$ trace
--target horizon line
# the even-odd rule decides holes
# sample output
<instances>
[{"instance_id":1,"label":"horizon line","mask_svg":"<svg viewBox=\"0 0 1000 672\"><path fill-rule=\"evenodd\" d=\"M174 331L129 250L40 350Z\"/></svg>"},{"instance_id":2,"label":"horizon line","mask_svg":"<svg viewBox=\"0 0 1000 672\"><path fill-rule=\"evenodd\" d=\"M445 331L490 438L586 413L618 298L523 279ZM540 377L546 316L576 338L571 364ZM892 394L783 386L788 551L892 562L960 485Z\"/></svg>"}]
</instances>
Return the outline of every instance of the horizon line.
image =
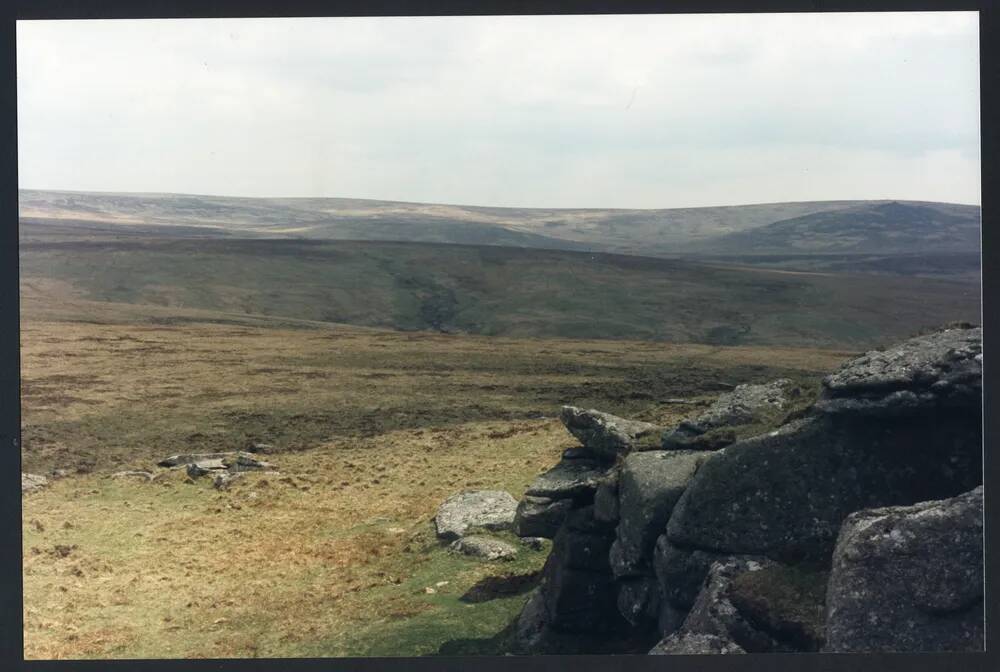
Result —
<instances>
[{"instance_id":1,"label":"horizon line","mask_svg":"<svg viewBox=\"0 0 1000 672\"><path fill-rule=\"evenodd\" d=\"M402 200L377 198L344 196L250 196L203 193L160 191L118 191L19 187L17 192L40 192L91 195L146 196L183 196L209 198L258 200L345 200L366 201L412 205L433 205L469 208L487 208L521 210L597 210L601 211L616 210L640 211L679 210L760 206L799 203L895 202L935 203L982 208L981 203L966 203L955 201L940 201L911 198L840 198L812 199L689 206L647 207L566 207L503 205L492 205L450 202Z\"/></svg>"}]
</instances>

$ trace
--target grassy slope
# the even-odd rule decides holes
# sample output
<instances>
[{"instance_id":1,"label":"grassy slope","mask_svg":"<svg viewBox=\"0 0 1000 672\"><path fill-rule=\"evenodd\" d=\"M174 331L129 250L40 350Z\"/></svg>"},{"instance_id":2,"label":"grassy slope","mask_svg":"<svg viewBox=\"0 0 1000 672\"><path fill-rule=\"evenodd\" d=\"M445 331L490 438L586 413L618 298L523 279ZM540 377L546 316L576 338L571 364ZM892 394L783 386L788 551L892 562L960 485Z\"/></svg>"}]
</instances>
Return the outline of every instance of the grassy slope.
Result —
<instances>
[{"instance_id":1,"label":"grassy slope","mask_svg":"<svg viewBox=\"0 0 1000 672\"><path fill-rule=\"evenodd\" d=\"M637 257L529 249L426 244L329 241L106 239L54 242L28 238L21 245L21 272L24 283L66 282L89 299L202 309L409 330L424 329L522 337L624 338L706 343L864 348L890 342L919 329L954 320L979 321L979 289L976 283L917 278L790 273Z\"/></svg>"},{"instance_id":2,"label":"grassy slope","mask_svg":"<svg viewBox=\"0 0 1000 672\"><path fill-rule=\"evenodd\" d=\"M719 381L767 380L782 374L813 381L849 354L817 350L404 334L322 325L293 329L255 317L240 318L193 311L81 301L28 289L22 298L24 462L28 470L83 469L24 499L25 640L27 657L120 657L402 655L433 653L450 642L488 639L502 629L522 606L524 593L469 605L458 598L486 575L526 575L540 567L545 552L524 552L516 563L491 565L453 556L434 541L428 519L443 498L465 488L505 488L516 496L573 441L551 416L560 402L574 402L662 422L674 422L693 407L658 403L666 396L710 400ZM109 471L128 466L150 468L152 460L174 450L237 447L249 437L276 442L281 452L271 456L281 475L252 475L221 493L202 482L187 484L180 473L153 483L109 478Z\"/></svg>"}]
</instances>

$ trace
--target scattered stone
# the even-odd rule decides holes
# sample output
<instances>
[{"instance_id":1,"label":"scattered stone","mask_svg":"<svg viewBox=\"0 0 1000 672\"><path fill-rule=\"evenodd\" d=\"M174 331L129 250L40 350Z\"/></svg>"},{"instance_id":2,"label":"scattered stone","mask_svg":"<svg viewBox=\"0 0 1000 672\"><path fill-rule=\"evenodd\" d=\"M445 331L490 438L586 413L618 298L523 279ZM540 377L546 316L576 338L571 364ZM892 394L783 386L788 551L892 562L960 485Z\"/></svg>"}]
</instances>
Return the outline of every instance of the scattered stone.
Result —
<instances>
[{"instance_id":1,"label":"scattered stone","mask_svg":"<svg viewBox=\"0 0 1000 672\"><path fill-rule=\"evenodd\" d=\"M207 460L220 460L224 458L235 454L231 451L229 452L203 453L199 454L180 454L171 456L164 458L158 462L158 466L165 467L186 466L184 465L203 462Z\"/></svg>"},{"instance_id":2,"label":"scattered stone","mask_svg":"<svg viewBox=\"0 0 1000 672\"><path fill-rule=\"evenodd\" d=\"M827 598L827 650L835 652L872 652L983 651L984 645L983 489L981 485L970 492L946 500L925 502L906 507L890 507L859 511L847 518L841 530L834 554Z\"/></svg>"},{"instance_id":3,"label":"scattered stone","mask_svg":"<svg viewBox=\"0 0 1000 672\"><path fill-rule=\"evenodd\" d=\"M572 406L563 406L561 413L561 418L568 431L579 440L591 452L600 457L610 459L633 450L656 447L657 436L663 429L650 423L626 419L591 409L586 410Z\"/></svg>"},{"instance_id":4,"label":"scattered stone","mask_svg":"<svg viewBox=\"0 0 1000 672\"><path fill-rule=\"evenodd\" d=\"M273 444L258 442L252 442L246 447L246 452L253 453L262 453L264 454L276 452L276 448Z\"/></svg>"},{"instance_id":5,"label":"scattered stone","mask_svg":"<svg viewBox=\"0 0 1000 672\"><path fill-rule=\"evenodd\" d=\"M701 465L711 455L698 451L648 451L630 454L625 459L621 469L618 489L619 495L619 523L617 529L617 538L625 564L639 566L645 564L644 559L650 558L657 539L664 530L676 503Z\"/></svg>"},{"instance_id":6,"label":"scattered stone","mask_svg":"<svg viewBox=\"0 0 1000 672\"><path fill-rule=\"evenodd\" d=\"M669 450L681 449L716 450L735 441L737 435L732 431L717 431L721 429L759 423L770 420L776 423L793 398L801 394L790 379L781 379L765 384L744 384L736 386L732 391L721 395L708 409L693 419L683 421L676 427L666 432L662 439L662 448Z\"/></svg>"},{"instance_id":7,"label":"scattered stone","mask_svg":"<svg viewBox=\"0 0 1000 672\"><path fill-rule=\"evenodd\" d=\"M918 413L932 408L979 405L982 392L982 328L948 329L913 338L884 351L872 351L843 365L839 371L825 378L823 382L824 390L816 404L818 410L828 413L847 413L871 415L904 415Z\"/></svg>"},{"instance_id":8,"label":"scattered stone","mask_svg":"<svg viewBox=\"0 0 1000 672\"><path fill-rule=\"evenodd\" d=\"M710 634L698 634L686 632L671 634L650 650L649 655L691 655L714 654L743 654L747 652L737 644L729 639Z\"/></svg>"},{"instance_id":9,"label":"scattered stone","mask_svg":"<svg viewBox=\"0 0 1000 672\"><path fill-rule=\"evenodd\" d=\"M239 452L234 455L223 459L224 466L231 472L238 472L254 470L263 470L273 468L270 463L258 459L247 453Z\"/></svg>"},{"instance_id":10,"label":"scattered stone","mask_svg":"<svg viewBox=\"0 0 1000 672\"><path fill-rule=\"evenodd\" d=\"M520 537L520 542L524 545L532 550L540 551L545 547L546 538L542 537Z\"/></svg>"},{"instance_id":11,"label":"scattered stone","mask_svg":"<svg viewBox=\"0 0 1000 672\"><path fill-rule=\"evenodd\" d=\"M553 538L564 521L572 506L572 500L565 499L555 500L545 497L538 497L526 495L517 506L515 514L514 528L517 535L524 537L536 537Z\"/></svg>"},{"instance_id":12,"label":"scattered stone","mask_svg":"<svg viewBox=\"0 0 1000 672\"><path fill-rule=\"evenodd\" d=\"M561 461L552 468L538 477L526 491L527 495L538 497L546 497L552 499L591 499L596 490L605 471L600 464L592 460L574 459Z\"/></svg>"},{"instance_id":13,"label":"scattered stone","mask_svg":"<svg viewBox=\"0 0 1000 672\"><path fill-rule=\"evenodd\" d=\"M440 506L434 519L437 536L442 539L453 540L463 536L469 528L475 527L492 530L505 530L513 528L517 505L517 501L506 491L484 491L464 492L451 496Z\"/></svg>"},{"instance_id":14,"label":"scattered stone","mask_svg":"<svg viewBox=\"0 0 1000 672\"><path fill-rule=\"evenodd\" d=\"M517 550L513 545L501 540L485 536L471 535L461 537L451 543L451 549L458 552L488 561L503 560L514 560L517 555Z\"/></svg>"},{"instance_id":15,"label":"scattered stone","mask_svg":"<svg viewBox=\"0 0 1000 672\"><path fill-rule=\"evenodd\" d=\"M36 491L44 487L48 484L48 479L43 475L26 473L22 472L21 475L21 490L22 494Z\"/></svg>"},{"instance_id":16,"label":"scattered stone","mask_svg":"<svg viewBox=\"0 0 1000 672\"><path fill-rule=\"evenodd\" d=\"M243 476L245 472L238 472L232 473L228 472L224 472L215 475L213 481L213 487L220 490L224 490L229 488L233 481Z\"/></svg>"},{"instance_id":17,"label":"scattered stone","mask_svg":"<svg viewBox=\"0 0 1000 672\"><path fill-rule=\"evenodd\" d=\"M127 478L131 477L144 479L147 480L152 480L153 476L152 472L139 470L127 470L113 473L110 477L115 478Z\"/></svg>"}]
</instances>

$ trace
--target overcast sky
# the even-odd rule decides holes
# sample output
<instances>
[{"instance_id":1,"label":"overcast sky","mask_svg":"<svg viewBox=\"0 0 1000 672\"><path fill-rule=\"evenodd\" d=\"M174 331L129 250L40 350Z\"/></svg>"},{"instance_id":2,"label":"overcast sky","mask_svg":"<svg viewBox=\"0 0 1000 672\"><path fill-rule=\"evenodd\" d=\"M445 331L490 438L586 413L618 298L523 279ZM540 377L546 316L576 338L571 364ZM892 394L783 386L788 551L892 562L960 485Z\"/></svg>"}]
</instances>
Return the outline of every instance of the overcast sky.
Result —
<instances>
[{"instance_id":1,"label":"overcast sky","mask_svg":"<svg viewBox=\"0 0 1000 672\"><path fill-rule=\"evenodd\" d=\"M244 196L330 196L527 207L678 207L802 200L884 198L980 203L978 20L976 13L261 19L18 22L19 171L21 188L192 193Z\"/></svg>"}]
</instances>

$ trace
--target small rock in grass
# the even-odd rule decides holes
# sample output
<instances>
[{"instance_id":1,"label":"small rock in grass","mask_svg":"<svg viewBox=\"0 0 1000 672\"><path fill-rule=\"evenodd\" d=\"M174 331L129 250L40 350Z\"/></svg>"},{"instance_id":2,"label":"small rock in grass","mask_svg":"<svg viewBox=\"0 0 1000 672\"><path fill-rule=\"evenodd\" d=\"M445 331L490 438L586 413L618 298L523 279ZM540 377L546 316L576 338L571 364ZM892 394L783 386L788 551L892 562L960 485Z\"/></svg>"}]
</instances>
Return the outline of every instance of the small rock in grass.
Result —
<instances>
[{"instance_id":1,"label":"small rock in grass","mask_svg":"<svg viewBox=\"0 0 1000 672\"><path fill-rule=\"evenodd\" d=\"M452 550L471 556L489 561L502 560L513 560L517 555L517 550L513 545L498 539L484 536L470 535L454 541L451 546Z\"/></svg>"}]
</instances>

